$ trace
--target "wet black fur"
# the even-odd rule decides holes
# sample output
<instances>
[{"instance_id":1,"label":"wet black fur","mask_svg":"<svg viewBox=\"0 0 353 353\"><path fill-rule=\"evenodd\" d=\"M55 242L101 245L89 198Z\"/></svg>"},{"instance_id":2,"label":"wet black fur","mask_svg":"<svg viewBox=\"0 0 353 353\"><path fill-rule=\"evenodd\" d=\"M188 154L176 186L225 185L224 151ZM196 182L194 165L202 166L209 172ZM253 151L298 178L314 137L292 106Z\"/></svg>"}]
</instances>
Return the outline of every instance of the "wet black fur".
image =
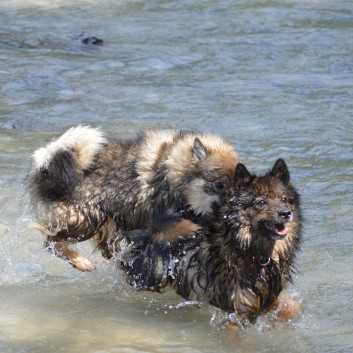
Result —
<instances>
[{"instance_id":1,"label":"wet black fur","mask_svg":"<svg viewBox=\"0 0 353 353\"><path fill-rule=\"evenodd\" d=\"M296 255L300 248L302 237L302 220L299 195L291 183L287 166L283 160L278 160L271 171L260 177L249 173L241 163L237 166L235 181L235 190L228 206L211 216L206 227L193 238L181 239L169 245L161 246L152 242L148 236L140 237L135 243L133 238L131 245L119 256L121 268L125 271L129 283L140 289L150 289L159 291L169 284L173 286L178 294L187 299L205 301L229 313L236 312L240 324L254 323L259 315L267 311L276 300L288 281L292 283L292 274L295 270L294 263ZM261 231L257 228L256 232L250 228L245 232L251 235L251 241L245 241L242 232L258 212L258 195L255 189L257 184L266 184L269 180L285 190L290 201L287 206L293 212L294 226L292 234L288 234L286 239L279 239L265 230ZM276 242L288 241L288 246L275 257L274 248Z\"/></svg>"},{"instance_id":2,"label":"wet black fur","mask_svg":"<svg viewBox=\"0 0 353 353\"><path fill-rule=\"evenodd\" d=\"M84 174L78 167L74 158L70 152L66 151L58 151L55 155L46 169L41 169L37 174L29 176L28 183L28 187L33 189L33 191L40 199L48 201L54 200L61 201L68 201L74 189L84 178Z\"/></svg>"}]
</instances>

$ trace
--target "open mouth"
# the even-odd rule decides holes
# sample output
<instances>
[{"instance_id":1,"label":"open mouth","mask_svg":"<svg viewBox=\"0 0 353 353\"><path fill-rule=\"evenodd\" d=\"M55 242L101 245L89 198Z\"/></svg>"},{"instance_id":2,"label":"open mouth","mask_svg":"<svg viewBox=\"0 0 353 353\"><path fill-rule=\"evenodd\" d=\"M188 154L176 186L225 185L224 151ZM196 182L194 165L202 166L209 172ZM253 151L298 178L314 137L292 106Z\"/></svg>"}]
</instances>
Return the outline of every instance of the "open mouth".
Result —
<instances>
[{"instance_id":1,"label":"open mouth","mask_svg":"<svg viewBox=\"0 0 353 353\"><path fill-rule=\"evenodd\" d=\"M281 237L285 237L286 236L288 232L286 228L285 224L281 223L277 223L265 222L265 227L273 233Z\"/></svg>"}]
</instances>

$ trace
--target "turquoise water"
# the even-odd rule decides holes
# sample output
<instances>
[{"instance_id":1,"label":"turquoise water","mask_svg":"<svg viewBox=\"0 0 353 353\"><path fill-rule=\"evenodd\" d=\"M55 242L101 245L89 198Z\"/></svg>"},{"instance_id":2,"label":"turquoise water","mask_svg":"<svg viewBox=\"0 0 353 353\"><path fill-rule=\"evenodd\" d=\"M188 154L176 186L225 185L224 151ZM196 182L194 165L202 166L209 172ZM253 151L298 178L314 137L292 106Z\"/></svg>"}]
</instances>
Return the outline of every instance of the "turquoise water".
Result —
<instances>
[{"instance_id":1,"label":"turquoise water","mask_svg":"<svg viewBox=\"0 0 353 353\"><path fill-rule=\"evenodd\" d=\"M124 353L147 352L185 353L216 352L353 352L353 346L353 245L352 241L353 183L353 63L353 1L305 0L279 1L181 0L177 1L79 0L75 1L55 0L0 1L0 317L0 352L120 352ZM31 215L23 185L33 151L47 143L70 127L81 123L100 127L109 135L120 137L133 136L141 129L159 127L182 127L221 134L233 145L249 169L259 172L269 169L277 158L284 157L289 167L293 181L302 195L305 220L305 240L297 264L300 271L288 291L302 302L302 315L296 320L271 328L265 318L235 339L222 324L220 313L205 305L200 308L187 304L170 290L163 294L136 292L127 286L119 272L91 249L89 243L79 247L98 267L93 273L80 273L42 249L43 239L30 225ZM103 38L103 45L83 44L82 38Z\"/></svg>"}]
</instances>

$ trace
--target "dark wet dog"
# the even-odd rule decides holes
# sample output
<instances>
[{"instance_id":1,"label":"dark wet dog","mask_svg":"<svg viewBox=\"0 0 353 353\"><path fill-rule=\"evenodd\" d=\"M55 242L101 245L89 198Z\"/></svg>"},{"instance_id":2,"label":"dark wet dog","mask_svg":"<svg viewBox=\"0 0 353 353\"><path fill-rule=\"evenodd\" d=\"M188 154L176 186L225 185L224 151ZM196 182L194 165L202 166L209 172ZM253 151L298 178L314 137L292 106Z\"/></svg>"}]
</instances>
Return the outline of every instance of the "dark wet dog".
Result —
<instances>
[{"instance_id":1,"label":"dark wet dog","mask_svg":"<svg viewBox=\"0 0 353 353\"><path fill-rule=\"evenodd\" d=\"M132 244L119 256L121 268L125 271L129 283L139 288L159 291L169 284L173 286L178 294L189 300L205 301L229 313L235 313L239 324L254 323L258 317L278 305L278 299L287 283L292 281L295 257L300 247L302 236L302 221L299 195L291 183L286 163L280 159L275 164L271 171L262 176L251 175L243 164L238 164L235 176L235 191L227 207L216 216L210 216L208 226L196 234L194 238L180 239L169 244L152 243L148 236L143 240L142 236L131 233Z\"/></svg>"}]
</instances>

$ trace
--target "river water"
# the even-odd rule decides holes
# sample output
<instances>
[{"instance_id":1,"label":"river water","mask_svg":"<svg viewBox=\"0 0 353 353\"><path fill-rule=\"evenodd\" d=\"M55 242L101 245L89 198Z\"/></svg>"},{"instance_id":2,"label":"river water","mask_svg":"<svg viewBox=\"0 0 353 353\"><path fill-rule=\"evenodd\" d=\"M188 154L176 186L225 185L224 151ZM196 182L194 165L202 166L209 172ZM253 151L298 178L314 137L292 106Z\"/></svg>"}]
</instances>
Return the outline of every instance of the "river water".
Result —
<instances>
[{"instance_id":1,"label":"river water","mask_svg":"<svg viewBox=\"0 0 353 353\"><path fill-rule=\"evenodd\" d=\"M131 353L144 352L172 353L227 352L353 352L353 346L353 177L353 2L346 0L202 0L99 0L0 0L0 351L4 353L23 352ZM278 157L284 158L290 168L292 179L302 196L305 219L304 245L296 263L299 271L288 291L303 304L299 319L271 328L265 318L236 337L224 327L220 313L205 304L199 308L185 302L171 291L160 294L135 291L124 283L122 275L84 243L80 248L98 267L93 273L81 273L43 250L43 238L30 225L32 215L28 209L28 197L24 192L24 181L34 151L76 124L99 126L109 135L120 137L132 136L143 128L188 128L220 134L232 144L250 170L260 172L269 169ZM95 37L105 41L94 45Z\"/></svg>"}]
</instances>

